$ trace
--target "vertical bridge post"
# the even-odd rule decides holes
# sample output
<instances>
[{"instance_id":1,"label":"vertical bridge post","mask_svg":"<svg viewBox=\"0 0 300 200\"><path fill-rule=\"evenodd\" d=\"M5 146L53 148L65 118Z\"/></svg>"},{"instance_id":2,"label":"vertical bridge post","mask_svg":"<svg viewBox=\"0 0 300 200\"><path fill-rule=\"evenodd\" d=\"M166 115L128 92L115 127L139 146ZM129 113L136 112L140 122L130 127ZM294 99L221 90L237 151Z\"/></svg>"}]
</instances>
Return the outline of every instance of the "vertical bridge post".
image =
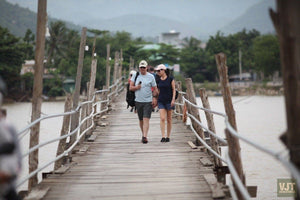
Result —
<instances>
[{"instance_id":1,"label":"vertical bridge post","mask_svg":"<svg viewBox=\"0 0 300 200\"><path fill-rule=\"evenodd\" d=\"M228 78L228 69L226 65L226 56L224 53L220 53L215 55L215 57L219 74L221 83L222 93L225 109L226 114L228 117L229 122L232 127L237 131L237 127L236 123L235 112L233 106L231 97L231 93ZM241 156L241 150L239 142L239 140L230 134L230 133L226 128L225 132L228 144L228 146L229 156L233 163L234 167L243 183L245 186L245 177L243 171ZM237 188L235 184L234 183L235 190L239 198L239 199L243 199L242 195L241 194Z\"/></svg>"},{"instance_id":2,"label":"vertical bridge post","mask_svg":"<svg viewBox=\"0 0 300 200\"><path fill-rule=\"evenodd\" d=\"M36 119L40 118L42 101L43 76L44 63L45 43L46 22L47 18L47 0L38 0L37 26L36 39L35 59L35 63L34 70L35 70L34 77L33 92L32 107L32 111L31 122L35 121ZM30 138L30 142L29 149L39 144L39 138L40 122L31 127ZM38 168L38 149L29 154L28 165L29 163L29 174L34 171ZM28 184L28 190L31 191L32 187L38 184L38 176L37 174L29 179Z\"/></svg>"}]
</instances>

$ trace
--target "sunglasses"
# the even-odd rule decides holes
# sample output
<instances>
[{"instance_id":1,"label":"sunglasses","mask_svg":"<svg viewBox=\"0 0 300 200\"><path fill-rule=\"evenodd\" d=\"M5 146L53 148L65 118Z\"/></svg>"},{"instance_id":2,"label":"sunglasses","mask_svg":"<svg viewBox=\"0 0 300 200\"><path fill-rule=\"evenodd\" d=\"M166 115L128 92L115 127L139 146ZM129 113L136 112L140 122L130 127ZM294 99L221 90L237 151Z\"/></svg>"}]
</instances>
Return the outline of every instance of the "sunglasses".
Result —
<instances>
[{"instance_id":1,"label":"sunglasses","mask_svg":"<svg viewBox=\"0 0 300 200\"><path fill-rule=\"evenodd\" d=\"M157 72L164 71L162 69L160 70L156 70Z\"/></svg>"},{"instance_id":2,"label":"sunglasses","mask_svg":"<svg viewBox=\"0 0 300 200\"><path fill-rule=\"evenodd\" d=\"M140 67L141 69L145 69L147 67Z\"/></svg>"}]
</instances>

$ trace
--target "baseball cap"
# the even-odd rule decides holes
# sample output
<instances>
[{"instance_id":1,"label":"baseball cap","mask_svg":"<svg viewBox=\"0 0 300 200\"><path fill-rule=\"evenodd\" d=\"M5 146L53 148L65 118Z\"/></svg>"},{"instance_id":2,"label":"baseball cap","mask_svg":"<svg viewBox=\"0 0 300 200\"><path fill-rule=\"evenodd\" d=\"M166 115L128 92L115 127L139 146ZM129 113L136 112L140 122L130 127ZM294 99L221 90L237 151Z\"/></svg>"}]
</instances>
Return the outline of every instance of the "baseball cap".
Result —
<instances>
[{"instance_id":1,"label":"baseball cap","mask_svg":"<svg viewBox=\"0 0 300 200\"><path fill-rule=\"evenodd\" d=\"M166 66L163 64L158 65L155 69L156 70L166 70Z\"/></svg>"},{"instance_id":2,"label":"baseball cap","mask_svg":"<svg viewBox=\"0 0 300 200\"><path fill-rule=\"evenodd\" d=\"M140 60L139 67L147 67L148 63L144 60L142 60L141 62Z\"/></svg>"}]
</instances>

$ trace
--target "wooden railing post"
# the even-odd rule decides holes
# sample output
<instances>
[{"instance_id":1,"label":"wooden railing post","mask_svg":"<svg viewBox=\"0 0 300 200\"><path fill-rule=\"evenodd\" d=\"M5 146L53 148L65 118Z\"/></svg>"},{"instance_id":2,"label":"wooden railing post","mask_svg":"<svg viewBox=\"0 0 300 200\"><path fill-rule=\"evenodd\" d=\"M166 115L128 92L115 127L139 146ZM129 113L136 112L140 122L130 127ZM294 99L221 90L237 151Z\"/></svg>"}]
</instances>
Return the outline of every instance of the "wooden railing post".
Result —
<instances>
[{"instance_id":1,"label":"wooden railing post","mask_svg":"<svg viewBox=\"0 0 300 200\"><path fill-rule=\"evenodd\" d=\"M113 83L115 83L118 78L117 75L118 77L118 72L119 58L119 53L117 50L115 53L114 62L114 66L113 79Z\"/></svg>"},{"instance_id":2,"label":"wooden railing post","mask_svg":"<svg viewBox=\"0 0 300 200\"><path fill-rule=\"evenodd\" d=\"M45 41L46 24L47 16L47 0L38 0L37 24L36 40L35 59L35 64L34 71L35 69L34 78L33 90L32 109L32 113L31 120L32 122L39 118L40 118L42 101L43 76L44 63ZM39 135L40 123L38 123L31 127L29 149L39 144ZM38 167L38 162L39 164L38 158L39 150L37 149L29 155L28 163L29 165L29 173L35 171ZM31 191L32 187L38 184L38 173L29 179L28 184L28 190Z\"/></svg>"},{"instance_id":3,"label":"wooden railing post","mask_svg":"<svg viewBox=\"0 0 300 200\"><path fill-rule=\"evenodd\" d=\"M95 88L96 73L97 69L97 59L93 59L92 62L91 66L90 79L88 93L88 101L90 101L92 100ZM93 103L89 103L88 106L87 112L87 116L91 114L92 110L92 107ZM88 119L87 127L88 127L92 124L92 120L94 119ZM91 133L91 131L90 131L86 133L86 135L90 135Z\"/></svg>"},{"instance_id":4,"label":"wooden railing post","mask_svg":"<svg viewBox=\"0 0 300 200\"><path fill-rule=\"evenodd\" d=\"M110 73L111 69L110 64L110 44L107 44L107 50L106 65L106 87L108 88L110 84Z\"/></svg>"},{"instance_id":5,"label":"wooden railing post","mask_svg":"<svg viewBox=\"0 0 300 200\"><path fill-rule=\"evenodd\" d=\"M119 71L118 78L118 79L122 77L122 71L123 65L122 67L123 61L123 51L121 48L120 53L119 62L119 66L118 73Z\"/></svg>"},{"instance_id":6,"label":"wooden railing post","mask_svg":"<svg viewBox=\"0 0 300 200\"><path fill-rule=\"evenodd\" d=\"M300 4L299 0L277 0L277 12L270 10L270 14L279 39L280 49L281 65L283 78L284 88L285 103L287 123L287 130L282 138L288 148L290 152L290 159L300 171L300 55L300 27L299 23L300 13ZM300 199L300 191L298 191L298 199Z\"/></svg>"},{"instance_id":7,"label":"wooden railing post","mask_svg":"<svg viewBox=\"0 0 300 200\"><path fill-rule=\"evenodd\" d=\"M208 99L208 96L204 88L201 88L199 92L200 96L202 101L203 107L210 110L211 109L210 106ZM213 114L209 112L205 111L205 115L206 117L209 130L213 132L214 133L216 133L216 131L214 123ZM220 155L219 147L218 142L216 138L212 136L210 136L211 143L212 149ZM222 166L222 161L216 156L214 156L214 160L215 166Z\"/></svg>"},{"instance_id":8,"label":"wooden railing post","mask_svg":"<svg viewBox=\"0 0 300 200\"><path fill-rule=\"evenodd\" d=\"M80 115L80 123L88 114L88 106L89 105L85 104L83 106L82 104ZM80 133L81 133L87 129L88 125L88 121L86 121L81 125L80 129ZM81 144L83 141L84 143L85 138L86 137L82 137L79 142ZM83 100L85 101L88 99L86 98Z\"/></svg>"},{"instance_id":9,"label":"wooden railing post","mask_svg":"<svg viewBox=\"0 0 300 200\"><path fill-rule=\"evenodd\" d=\"M80 46L79 51L79 55L78 62L76 79L75 88L73 96L73 109L76 109L78 105L80 93L81 82L82 74L83 62L84 56L84 52L86 41L86 35L87 29L88 28L84 27L82 29ZM79 118L79 114L78 112L71 116L71 131L75 130L78 125ZM75 133L70 137L69 146L71 146L75 141L77 137L77 134Z\"/></svg>"},{"instance_id":10,"label":"wooden railing post","mask_svg":"<svg viewBox=\"0 0 300 200\"><path fill-rule=\"evenodd\" d=\"M107 100L108 96L108 92L106 91L104 91L101 96L101 100ZM105 103L101 103L100 105L100 109L101 111L105 109L107 108L105 107L107 107L109 103L103 102ZM103 86L103 90L108 89L108 87L107 86Z\"/></svg>"},{"instance_id":11,"label":"wooden railing post","mask_svg":"<svg viewBox=\"0 0 300 200\"><path fill-rule=\"evenodd\" d=\"M69 131L70 119L70 115L65 115L63 118L63 122L61 132L61 136L66 135ZM72 99L71 94L68 93L66 96L64 108L64 112L68 112L71 111L72 107ZM61 139L59 142L56 155L57 156L61 154L65 151L66 147L66 137L65 139ZM64 161L62 157L61 159L60 159L56 161L54 166L54 170L56 170L61 167Z\"/></svg>"},{"instance_id":12,"label":"wooden railing post","mask_svg":"<svg viewBox=\"0 0 300 200\"><path fill-rule=\"evenodd\" d=\"M228 72L227 74L228 69L226 65L226 56L224 53L220 53L215 55L215 57L219 74L220 78L221 85L223 98L225 109L226 114L228 117L229 122L233 128L237 131L237 128L235 114L231 97L231 92L228 79ZM225 132L228 144L228 148L229 156L232 161L237 172L240 178L244 184L245 186L245 177L243 171L241 155L241 150L239 142L239 140L232 135L230 133L226 128ZM242 195L234 184L236 192L237 192L239 199L243 199Z\"/></svg>"},{"instance_id":13,"label":"wooden railing post","mask_svg":"<svg viewBox=\"0 0 300 200\"><path fill-rule=\"evenodd\" d=\"M182 85L181 81L176 81L175 83L175 87L178 91L182 91ZM175 107L177 113L182 114L183 112L183 106L177 105ZM182 103L182 94L179 93L178 96L177 102L180 103ZM182 118L182 116L178 115L176 116L178 120L181 120Z\"/></svg>"},{"instance_id":14,"label":"wooden railing post","mask_svg":"<svg viewBox=\"0 0 300 200\"><path fill-rule=\"evenodd\" d=\"M191 78L187 78L186 80L185 78L187 90L187 97L190 102L197 105L197 103L194 89L193 85L192 80ZM191 118L191 122L193 127L199 136L203 139L204 139L204 133L202 127L192 119ZM199 110L196 108L188 104L187 107L188 112L192 115L198 120L201 122L200 116L199 114ZM198 139L197 142L198 144Z\"/></svg>"}]
</instances>

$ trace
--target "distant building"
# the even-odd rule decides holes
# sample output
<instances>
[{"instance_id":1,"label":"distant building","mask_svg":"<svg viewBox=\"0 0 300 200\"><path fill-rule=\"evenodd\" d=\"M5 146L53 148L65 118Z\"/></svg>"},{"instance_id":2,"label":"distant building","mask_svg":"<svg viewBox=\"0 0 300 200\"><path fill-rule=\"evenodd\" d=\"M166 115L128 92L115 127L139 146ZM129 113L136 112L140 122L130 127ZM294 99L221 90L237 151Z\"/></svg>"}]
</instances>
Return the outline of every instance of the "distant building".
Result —
<instances>
[{"instance_id":1,"label":"distant building","mask_svg":"<svg viewBox=\"0 0 300 200\"><path fill-rule=\"evenodd\" d=\"M171 30L171 31L164 33L162 33L160 39L159 38L159 43L162 43L175 46L177 48L183 48L181 39L179 38L180 32L176 32L175 30Z\"/></svg>"},{"instance_id":2,"label":"distant building","mask_svg":"<svg viewBox=\"0 0 300 200\"><path fill-rule=\"evenodd\" d=\"M34 74L34 70L35 60L25 60L25 62L22 66L20 74L22 75L26 73L30 73ZM50 71L55 71L56 69L57 68L52 68L48 69L44 68L44 76L50 73ZM48 61L44 60L44 64Z\"/></svg>"}]
</instances>

